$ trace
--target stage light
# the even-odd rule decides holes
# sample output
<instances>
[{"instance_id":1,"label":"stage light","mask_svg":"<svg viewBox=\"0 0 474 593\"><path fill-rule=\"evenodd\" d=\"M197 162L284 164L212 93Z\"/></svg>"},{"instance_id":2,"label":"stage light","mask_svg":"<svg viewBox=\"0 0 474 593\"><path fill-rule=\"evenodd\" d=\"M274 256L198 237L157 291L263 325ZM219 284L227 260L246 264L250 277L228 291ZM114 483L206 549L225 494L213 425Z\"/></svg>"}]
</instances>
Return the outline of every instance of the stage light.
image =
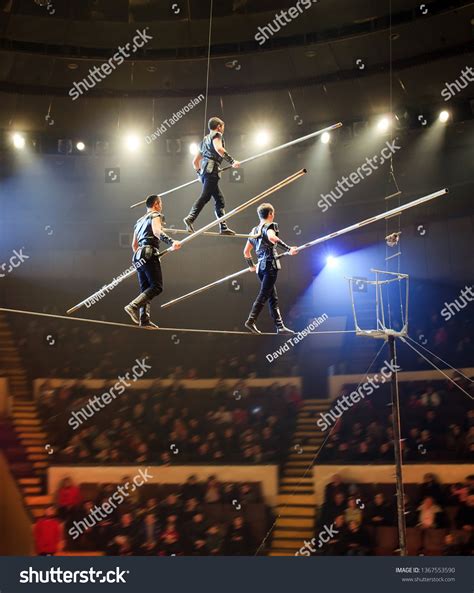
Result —
<instances>
[{"instance_id":1,"label":"stage light","mask_svg":"<svg viewBox=\"0 0 474 593\"><path fill-rule=\"evenodd\" d=\"M449 120L450 116L450 114L448 111L444 110L440 112L439 117L439 121L443 123L445 123Z\"/></svg>"},{"instance_id":2,"label":"stage light","mask_svg":"<svg viewBox=\"0 0 474 593\"><path fill-rule=\"evenodd\" d=\"M16 133L12 135L12 138L13 144L16 149L20 150L24 149L26 143L25 138L22 134Z\"/></svg>"},{"instance_id":3,"label":"stage light","mask_svg":"<svg viewBox=\"0 0 474 593\"><path fill-rule=\"evenodd\" d=\"M127 149L131 152L135 152L140 148L141 142L138 136L134 134L130 134L125 137L124 144Z\"/></svg>"},{"instance_id":4,"label":"stage light","mask_svg":"<svg viewBox=\"0 0 474 593\"><path fill-rule=\"evenodd\" d=\"M86 147L84 142L80 141L76 143L76 149L81 152L85 150Z\"/></svg>"},{"instance_id":5,"label":"stage light","mask_svg":"<svg viewBox=\"0 0 474 593\"><path fill-rule=\"evenodd\" d=\"M193 142L189 145L189 150L190 154L194 156L198 154L199 150L199 146L197 143Z\"/></svg>"},{"instance_id":6,"label":"stage light","mask_svg":"<svg viewBox=\"0 0 474 593\"><path fill-rule=\"evenodd\" d=\"M262 147L269 144L270 140L270 135L268 131L264 130L258 132L255 137L255 142L258 146L262 146Z\"/></svg>"},{"instance_id":7,"label":"stage light","mask_svg":"<svg viewBox=\"0 0 474 593\"><path fill-rule=\"evenodd\" d=\"M378 121L377 126L378 131L383 132L381 133L388 131L389 128L391 124L391 120L389 117L385 116L386 117L383 117Z\"/></svg>"},{"instance_id":8,"label":"stage light","mask_svg":"<svg viewBox=\"0 0 474 593\"><path fill-rule=\"evenodd\" d=\"M330 268L332 269L338 266L338 260L335 256L331 255L328 255L326 259L326 265Z\"/></svg>"},{"instance_id":9,"label":"stage light","mask_svg":"<svg viewBox=\"0 0 474 593\"><path fill-rule=\"evenodd\" d=\"M324 132L321 137L321 142L324 144L328 144L330 140L331 137L329 133L328 132Z\"/></svg>"}]
</instances>

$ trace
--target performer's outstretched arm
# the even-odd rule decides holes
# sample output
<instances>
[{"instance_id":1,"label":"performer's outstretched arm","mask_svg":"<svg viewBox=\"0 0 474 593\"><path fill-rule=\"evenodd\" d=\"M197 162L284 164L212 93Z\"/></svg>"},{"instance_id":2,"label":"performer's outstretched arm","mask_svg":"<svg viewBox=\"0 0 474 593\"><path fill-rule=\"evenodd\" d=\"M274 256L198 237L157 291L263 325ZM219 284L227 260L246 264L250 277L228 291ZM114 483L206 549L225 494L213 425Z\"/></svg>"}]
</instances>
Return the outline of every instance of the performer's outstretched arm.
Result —
<instances>
[{"instance_id":1,"label":"performer's outstretched arm","mask_svg":"<svg viewBox=\"0 0 474 593\"><path fill-rule=\"evenodd\" d=\"M281 246L281 247L285 248L290 255L295 255L299 252L296 246L290 246L288 245L282 240L278 237L273 229L269 229L267 232L267 237L272 244Z\"/></svg>"},{"instance_id":2,"label":"performer's outstretched arm","mask_svg":"<svg viewBox=\"0 0 474 593\"><path fill-rule=\"evenodd\" d=\"M181 243L172 239L162 231L161 218L160 216L156 216L152 221L152 227L154 235L161 240L169 245L173 251L181 248Z\"/></svg>"},{"instance_id":3,"label":"performer's outstretched arm","mask_svg":"<svg viewBox=\"0 0 474 593\"><path fill-rule=\"evenodd\" d=\"M226 150L223 145L221 136L216 136L213 140L213 145L218 154L226 160L234 168L240 168L240 162L234 159L230 156Z\"/></svg>"}]
</instances>

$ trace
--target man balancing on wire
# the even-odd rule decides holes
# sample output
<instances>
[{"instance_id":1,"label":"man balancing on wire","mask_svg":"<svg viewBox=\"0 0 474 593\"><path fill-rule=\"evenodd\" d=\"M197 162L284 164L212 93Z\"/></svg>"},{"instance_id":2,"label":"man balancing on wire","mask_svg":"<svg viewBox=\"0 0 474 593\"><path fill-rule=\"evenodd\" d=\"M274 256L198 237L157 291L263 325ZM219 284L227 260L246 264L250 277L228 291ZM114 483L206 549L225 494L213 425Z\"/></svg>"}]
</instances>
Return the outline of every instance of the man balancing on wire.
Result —
<instances>
[{"instance_id":1,"label":"man balancing on wire","mask_svg":"<svg viewBox=\"0 0 474 593\"><path fill-rule=\"evenodd\" d=\"M244 326L256 335L261 333L256 326L257 319L267 301L269 305L269 310L279 334L291 334L295 333L284 325L278 303L278 297L275 285L277 280L278 272L281 266L276 249L278 245L282 247L292 256L298 253L297 247L290 247L278 237L279 232L278 225L274 221L275 211L273 206L267 202L258 207L257 212L261 223L252 229L251 234L258 236L248 240L244 250L244 256L252 271L257 270L258 275L261 282L260 291ZM257 266L252 262L252 248L255 248L258 260Z\"/></svg>"},{"instance_id":2,"label":"man balancing on wire","mask_svg":"<svg viewBox=\"0 0 474 593\"><path fill-rule=\"evenodd\" d=\"M210 133L204 137L199 150L194 159L193 164L196 172L200 177L203 185L203 189L201 195L195 203L187 216L183 219L188 232L193 233L194 229L193 224L206 204L213 196L215 203L215 212L216 218L222 218L225 214L225 199L219 187L219 182L221 175L219 167L224 159L234 168L238 168L241 164L234 159L227 153L223 136L225 125L223 121L217 117L212 117L208 123ZM226 222L222 221L220 224L220 234L225 235L235 235L235 232L229 229Z\"/></svg>"},{"instance_id":3,"label":"man balancing on wire","mask_svg":"<svg viewBox=\"0 0 474 593\"><path fill-rule=\"evenodd\" d=\"M172 239L162 231L162 199L157 195L150 195L146 201L147 213L135 223L132 245L134 254L133 263L137 270L141 294L124 308L134 323L138 324L142 327L150 329L158 327L150 321L151 300L162 292L163 288L162 272L159 254L160 240L170 247L173 251L181 248L181 243Z\"/></svg>"}]
</instances>

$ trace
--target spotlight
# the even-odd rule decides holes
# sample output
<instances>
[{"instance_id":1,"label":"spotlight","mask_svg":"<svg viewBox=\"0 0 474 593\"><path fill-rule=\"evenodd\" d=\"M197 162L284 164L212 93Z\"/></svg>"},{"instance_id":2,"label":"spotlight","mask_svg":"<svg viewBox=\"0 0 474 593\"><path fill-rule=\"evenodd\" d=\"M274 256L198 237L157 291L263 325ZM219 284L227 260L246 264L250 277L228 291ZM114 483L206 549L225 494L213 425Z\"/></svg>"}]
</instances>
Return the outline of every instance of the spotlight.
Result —
<instances>
[{"instance_id":1,"label":"spotlight","mask_svg":"<svg viewBox=\"0 0 474 593\"><path fill-rule=\"evenodd\" d=\"M270 143L270 135L267 130L263 130L259 132L258 132L255 137L255 143L259 146L264 146Z\"/></svg>"},{"instance_id":2,"label":"spotlight","mask_svg":"<svg viewBox=\"0 0 474 593\"><path fill-rule=\"evenodd\" d=\"M378 121L377 125L377 129L381 132L386 132L389 128L391 124L391 119L388 117L383 117Z\"/></svg>"},{"instance_id":3,"label":"spotlight","mask_svg":"<svg viewBox=\"0 0 474 593\"><path fill-rule=\"evenodd\" d=\"M189 151L191 155L195 156L199 151L199 146L197 143L193 142L189 145Z\"/></svg>"},{"instance_id":4,"label":"spotlight","mask_svg":"<svg viewBox=\"0 0 474 593\"><path fill-rule=\"evenodd\" d=\"M332 269L338 266L338 260L335 256L331 255L329 255L328 257L327 255L326 262L327 266Z\"/></svg>"},{"instance_id":5,"label":"spotlight","mask_svg":"<svg viewBox=\"0 0 474 593\"><path fill-rule=\"evenodd\" d=\"M76 143L76 149L81 152L85 150L86 147L84 142L80 141Z\"/></svg>"},{"instance_id":6,"label":"spotlight","mask_svg":"<svg viewBox=\"0 0 474 593\"><path fill-rule=\"evenodd\" d=\"M125 137L124 143L126 148L131 152L135 152L140 148L141 142L138 136L134 134L130 134Z\"/></svg>"},{"instance_id":7,"label":"spotlight","mask_svg":"<svg viewBox=\"0 0 474 593\"><path fill-rule=\"evenodd\" d=\"M328 144L330 140L331 135L327 132L324 132L321 137L321 142L324 144Z\"/></svg>"},{"instance_id":8,"label":"spotlight","mask_svg":"<svg viewBox=\"0 0 474 593\"><path fill-rule=\"evenodd\" d=\"M24 149L26 143L25 138L22 134L16 133L12 135L12 138L13 144L16 149L20 150Z\"/></svg>"},{"instance_id":9,"label":"spotlight","mask_svg":"<svg viewBox=\"0 0 474 593\"><path fill-rule=\"evenodd\" d=\"M440 112L439 117L439 121L443 123L445 123L449 120L450 116L450 114L448 111L444 110Z\"/></svg>"}]
</instances>

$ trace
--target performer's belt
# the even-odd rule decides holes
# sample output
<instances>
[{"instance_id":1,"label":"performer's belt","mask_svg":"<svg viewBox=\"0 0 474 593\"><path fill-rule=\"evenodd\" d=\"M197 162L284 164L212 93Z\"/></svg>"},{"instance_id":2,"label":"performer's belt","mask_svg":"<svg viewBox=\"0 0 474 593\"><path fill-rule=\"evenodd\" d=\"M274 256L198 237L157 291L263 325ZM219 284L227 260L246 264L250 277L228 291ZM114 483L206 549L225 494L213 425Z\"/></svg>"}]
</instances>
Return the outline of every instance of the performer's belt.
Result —
<instances>
[{"instance_id":1,"label":"performer's belt","mask_svg":"<svg viewBox=\"0 0 474 593\"><path fill-rule=\"evenodd\" d=\"M139 243L139 248L134 256L134 261L142 260L147 261L153 257L158 255L159 251L158 247L148 243Z\"/></svg>"},{"instance_id":2,"label":"performer's belt","mask_svg":"<svg viewBox=\"0 0 474 593\"><path fill-rule=\"evenodd\" d=\"M201 171L201 175L214 173L215 169L219 166L222 161L219 161L212 158L205 157L202 164ZM220 177L220 173L219 171L219 175Z\"/></svg>"},{"instance_id":3,"label":"performer's belt","mask_svg":"<svg viewBox=\"0 0 474 593\"><path fill-rule=\"evenodd\" d=\"M272 269L280 270L281 268L281 264L279 259L273 258L262 258L258 260L257 269L257 271L262 271L262 272L266 270L268 271Z\"/></svg>"}]
</instances>

